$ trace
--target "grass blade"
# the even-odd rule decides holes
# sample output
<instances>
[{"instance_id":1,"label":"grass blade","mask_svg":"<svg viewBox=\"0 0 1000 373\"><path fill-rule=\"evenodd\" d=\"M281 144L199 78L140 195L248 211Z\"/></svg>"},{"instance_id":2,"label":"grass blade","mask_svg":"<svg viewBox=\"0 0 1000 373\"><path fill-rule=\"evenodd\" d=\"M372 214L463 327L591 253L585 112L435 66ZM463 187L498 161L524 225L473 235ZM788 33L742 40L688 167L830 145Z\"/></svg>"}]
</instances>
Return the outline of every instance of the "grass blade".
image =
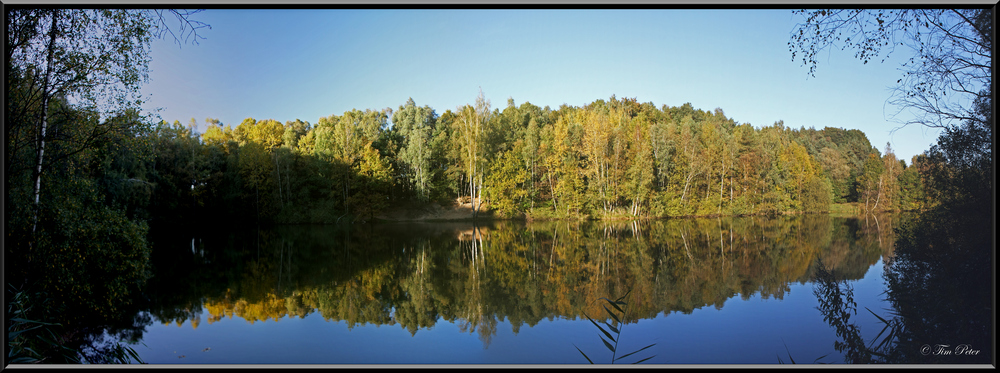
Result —
<instances>
[{"instance_id":1,"label":"grass blade","mask_svg":"<svg viewBox=\"0 0 1000 373\"><path fill-rule=\"evenodd\" d=\"M888 324L889 322L872 311L867 307L865 307L866 309L883 323Z\"/></svg>"},{"instance_id":2,"label":"grass blade","mask_svg":"<svg viewBox=\"0 0 1000 373\"><path fill-rule=\"evenodd\" d=\"M630 288L623 296L618 298L616 301L616 302L620 302L624 299L630 294L631 290ZM624 304L623 302L622 304Z\"/></svg>"},{"instance_id":3,"label":"grass blade","mask_svg":"<svg viewBox=\"0 0 1000 373\"><path fill-rule=\"evenodd\" d=\"M879 339L879 338L886 330L890 328L891 325L890 324L886 324L877 336L872 340L872 344L874 344L875 341Z\"/></svg>"},{"instance_id":4,"label":"grass blade","mask_svg":"<svg viewBox=\"0 0 1000 373\"><path fill-rule=\"evenodd\" d=\"M58 324L38 321L35 321L22 318L13 318L8 321L10 321L18 323L28 323L53 326Z\"/></svg>"},{"instance_id":5,"label":"grass blade","mask_svg":"<svg viewBox=\"0 0 1000 373\"><path fill-rule=\"evenodd\" d=\"M783 345L785 346L786 350L787 354L788 352L788 357L792 364L796 364L796 363L792 357L786 343L783 340Z\"/></svg>"},{"instance_id":6,"label":"grass blade","mask_svg":"<svg viewBox=\"0 0 1000 373\"><path fill-rule=\"evenodd\" d=\"M27 357L21 356L23 357L18 357L11 360L10 363L15 364L30 363L34 363L40 360L37 359L29 357Z\"/></svg>"},{"instance_id":7,"label":"grass blade","mask_svg":"<svg viewBox=\"0 0 1000 373\"><path fill-rule=\"evenodd\" d=\"M585 315L587 318L589 320L603 333L610 339L615 342L615 339L605 330L592 319L587 315Z\"/></svg>"},{"instance_id":8,"label":"grass blade","mask_svg":"<svg viewBox=\"0 0 1000 373\"><path fill-rule=\"evenodd\" d=\"M601 338L601 339L609 350L613 353L615 352L615 348L606 340L602 337Z\"/></svg>"},{"instance_id":9,"label":"grass blade","mask_svg":"<svg viewBox=\"0 0 1000 373\"><path fill-rule=\"evenodd\" d=\"M880 353L876 351L868 350L868 352L879 357L886 358L888 358L888 356L884 354Z\"/></svg>"},{"instance_id":10,"label":"grass blade","mask_svg":"<svg viewBox=\"0 0 1000 373\"><path fill-rule=\"evenodd\" d=\"M637 353L644 350L649 348L655 345L655 343L650 345L649 345L632 352L621 356L616 359L616 360L620 360L624 358Z\"/></svg>"},{"instance_id":11,"label":"grass blade","mask_svg":"<svg viewBox=\"0 0 1000 373\"><path fill-rule=\"evenodd\" d=\"M620 301L612 301L608 298L602 297L603 298L598 298L604 300L613 307L619 312L624 313L624 311L617 305L620 304L625 305L625 303Z\"/></svg>"},{"instance_id":12,"label":"grass blade","mask_svg":"<svg viewBox=\"0 0 1000 373\"><path fill-rule=\"evenodd\" d=\"M128 355L138 363L141 364L145 364L145 363L140 357L136 350L130 346L126 346L125 348Z\"/></svg>"},{"instance_id":13,"label":"grass blade","mask_svg":"<svg viewBox=\"0 0 1000 373\"><path fill-rule=\"evenodd\" d=\"M574 344L574 346L587 360L590 364L594 364L592 360L581 350Z\"/></svg>"},{"instance_id":14,"label":"grass blade","mask_svg":"<svg viewBox=\"0 0 1000 373\"><path fill-rule=\"evenodd\" d=\"M603 306L603 307L608 314L618 323L620 324L621 322L619 318L605 306Z\"/></svg>"},{"instance_id":15,"label":"grass blade","mask_svg":"<svg viewBox=\"0 0 1000 373\"><path fill-rule=\"evenodd\" d=\"M620 334L620 333L619 329L612 325L607 323L608 322L604 322L604 323L610 330L616 334Z\"/></svg>"},{"instance_id":16,"label":"grass blade","mask_svg":"<svg viewBox=\"0 0 1000 373\"><path fill-rule=\"evenodd\" d=\"M653 355L653 356L648 357L644 359L635 362L632 364L638 364L648 360L651 359L657 355Z\"/></svg>"},{"instance_id":17,"label":"grass blade","mask_svg":"<svg viewBox=\"0 0 1000 373\"><path fill-rule=\"evenodd\" d=\"M19 334L33 330L43 327L41 326L35 326L33 327L17 331L10 332L8 335L8 340L12 340L16 338Z\"/></svg>"}]
</instances>

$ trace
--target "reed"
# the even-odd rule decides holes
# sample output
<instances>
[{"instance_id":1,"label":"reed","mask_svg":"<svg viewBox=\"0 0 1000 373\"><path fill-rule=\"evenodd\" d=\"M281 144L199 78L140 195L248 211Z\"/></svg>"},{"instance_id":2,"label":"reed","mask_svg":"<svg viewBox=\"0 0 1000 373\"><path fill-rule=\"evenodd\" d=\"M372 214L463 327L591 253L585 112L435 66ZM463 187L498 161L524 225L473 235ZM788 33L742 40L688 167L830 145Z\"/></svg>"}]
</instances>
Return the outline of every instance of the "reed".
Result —
<instances>
[{"instance_id":1,"label":"reed","mask_svg":"<svg viewBox=\"0 0 1000 373\"><path fill-rule=\"evenodd\" d=\"M59 334L65 334L65 327L60 323L40 321L33 314L32 309L34 305L47 305L47 299L40 301L45 296L17 289L9 283L9 301L7 305L8 349L5 364L28 364L47 363L70 364L82 363L81 357L89 363L128 364L133 362L144 363L135 350L130 346L114 341L108 347L89 346L95 353L85 354L80 349L68 347L64 338L60 338Z\"/></svg>"},{"instance_id":2,"label":"reed","mask_svg":"<svg viewBox=\"0 0 1000 373\"><path fill-rule=\"evenodd\" d=\"M10 297L7 304L8 342L8 353L6 359L6 364L30 364L46 362L54 355L66 361L72 361L76 354L73 350L60 344L53 327L58 327L62 324L33 320L30 314L32 307L33 298L39 298L38 294L33 297L26 292L18 290L8 283Z\"/></svg>"},{"instance_id":3,"label":"reed","mask_svg":"<svg viewBox=\"0 0 1000 373\"><path fill-rule=\"evenodd\" d=\"M631 291L630 289L626 294L613 301L605 297L598 298L598 302L603 300L606 303L601 305L610 318L611 322L603 321L600 324L584 312L585 317L601 332L598 336L606 347L611 351L612 355L610 362L612 364L656 345L655 343L646 346L634 351L618 356L618 346L621 336L621 332L625 324L626 320L628 305L624 300L627 298ZM579 347L574 344L574 347L592 364L596 364ZM653 358L657 355L653 355L634 362L631 364L638 364Z\"/></svg>"}]
</instances>

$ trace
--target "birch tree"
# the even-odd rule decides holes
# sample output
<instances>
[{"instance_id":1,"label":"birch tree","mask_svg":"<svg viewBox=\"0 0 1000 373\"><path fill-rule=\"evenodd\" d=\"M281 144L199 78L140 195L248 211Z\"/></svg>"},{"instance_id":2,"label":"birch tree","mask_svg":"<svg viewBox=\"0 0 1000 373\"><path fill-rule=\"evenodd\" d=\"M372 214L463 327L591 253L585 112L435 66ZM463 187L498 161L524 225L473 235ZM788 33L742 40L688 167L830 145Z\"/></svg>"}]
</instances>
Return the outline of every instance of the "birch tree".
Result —
<instances>
[{"instance_id":1,"label":"birch tree","mask_svg":"<svg viewBox=\"0 0 1000 373\"><path fill-rule=\"evenodd\" d=\"M140 108L141 103L140 86L147 81L151 39L169 34L179 42L191 40L196 43L200 37L197 30L209 26L189 18L198 11L173 10L21 8L7 10L7 50L8 81L22 83L8 98L7 133L13 135L8 143L11 147L5 155L8 175L30 170L32 174L33 223L32 232L36 230L40 204L43 175L57 157L46 153L46 148L54 141L61 141L50 134L50 104L55 99L65 100L75 106L95 111L105 119ZM118 127L137 124L141 121L101 121L90 134L62 146L63 152L76 153L89 146L96 139L109 133L131 129ZM34 155L28 163L14 156L22 149L30 149ZM171 28L167 24L172 13L180 23L180 27Z\"/></svg>"},{"instance_id":2,"label":"birch tree","mask_svg":"<svg viewBox=\"0 0 1000 373\"><path fill-rule=\"evenodd\" d=\"M432 157L432 151L431 142L434 131L434 111L428 106L418 107L411 97L405 105L400 107L392 116L393 127L403 138L403 145L399 155L399 161L406 166L405 176L416 188L419 199L425 201L429 198L429 194L432 171L431 161Z\"/></svg>"},{"instance_id":3,"label":"birch tree","mask_svg":"<svg viewBox=\"0 0 1000 373\"><path fill-rule=\"evenodd\" d=\"M477 216L482 205L482 190L487 158L485 141L487 128L492 116L489 100L484 97L481 89L474 106L466 106L459 108L458 125L458 133L463 161L467 173L474 220Z\"/></svg>"}]
</instances>

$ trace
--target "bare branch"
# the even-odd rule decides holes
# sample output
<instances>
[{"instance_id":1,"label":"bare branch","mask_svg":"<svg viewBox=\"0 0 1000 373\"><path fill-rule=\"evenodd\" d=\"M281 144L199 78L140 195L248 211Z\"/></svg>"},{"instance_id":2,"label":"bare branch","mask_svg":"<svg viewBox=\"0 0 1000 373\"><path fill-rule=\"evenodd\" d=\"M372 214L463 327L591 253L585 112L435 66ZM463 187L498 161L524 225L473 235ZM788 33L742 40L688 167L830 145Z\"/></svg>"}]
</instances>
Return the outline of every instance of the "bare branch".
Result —
<instances>
[{"instance_id":1,"label":"bare branch","mask_svg":"<svg viewBox=\"0 0 1000 373\"><path fill-rule=\"evenodd\" d=\"M871 10L834 10L794 11L805 18L805 22L797 24L788 43L794 59L799 53L803 54L802 63L809 66L809 76L815 77L817 52L844 42L840 49L854 49L856 58L865 63L883 53L888 57L897 45L910 48L915 54L908 62L901 64L903 74L887 103L898 108L892 117L904 125L917 124L935 128L946 128L958 122L974 120L969 104L982 96L980 92L992 84L992 11L987 9L957 10L931 9L907 10ZM902 113L913 114L912 118L903 117Z\"/></svg>"},{"instance_id":2,"label":"bare branch","mask_svg":"<svg viewBox=\"0 0 1000 373\"><path fill-rule=\"evenodd\" d=\"M160 38L167 34L169 34L179 46L190 41L195 45L199 44L199 39L204 39L206 38L198 34L198 30L206 28L211 29L209 24L199 21L191 19L191 16L203 11L204 9L191 10L173 9L157 9L153 11L157 18L152 32L155 37ZM164 14L165 11L174 16L179 25L176 33L167 24L168 15Z\"/></svg>"}]
</instances>

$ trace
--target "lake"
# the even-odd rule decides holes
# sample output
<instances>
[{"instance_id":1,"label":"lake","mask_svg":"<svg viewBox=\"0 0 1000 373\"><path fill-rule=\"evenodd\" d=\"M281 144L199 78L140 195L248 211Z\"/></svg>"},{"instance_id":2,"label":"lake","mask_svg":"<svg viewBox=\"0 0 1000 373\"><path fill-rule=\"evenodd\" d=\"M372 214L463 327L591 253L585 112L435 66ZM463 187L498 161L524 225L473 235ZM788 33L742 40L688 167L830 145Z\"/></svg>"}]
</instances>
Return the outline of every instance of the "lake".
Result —
<instances>
[{"instance_id":1,"label":"lake","mask_svg":"<svg viewBox=\"0 0 1000 373\"><path fill-rule=\"evenodd\" d=\"M631 221L601 221L385 223L344 226L290 226L222 232L153 232L154 277L146 284L147 307L138 315L133 347L148 364L570 364L607 363L639 349L614 363L694 364L844 363L851 349L834 347L852 340L843 334L844 320L866 344L875 341L890 315L883 272L894 251L895 229L905 214L842 218L823 214L774 217L736 217ZM829 296L831 290L857 304L848 320L832 316L844 313L842 296Z\"/></svg>"}]
</instances>

